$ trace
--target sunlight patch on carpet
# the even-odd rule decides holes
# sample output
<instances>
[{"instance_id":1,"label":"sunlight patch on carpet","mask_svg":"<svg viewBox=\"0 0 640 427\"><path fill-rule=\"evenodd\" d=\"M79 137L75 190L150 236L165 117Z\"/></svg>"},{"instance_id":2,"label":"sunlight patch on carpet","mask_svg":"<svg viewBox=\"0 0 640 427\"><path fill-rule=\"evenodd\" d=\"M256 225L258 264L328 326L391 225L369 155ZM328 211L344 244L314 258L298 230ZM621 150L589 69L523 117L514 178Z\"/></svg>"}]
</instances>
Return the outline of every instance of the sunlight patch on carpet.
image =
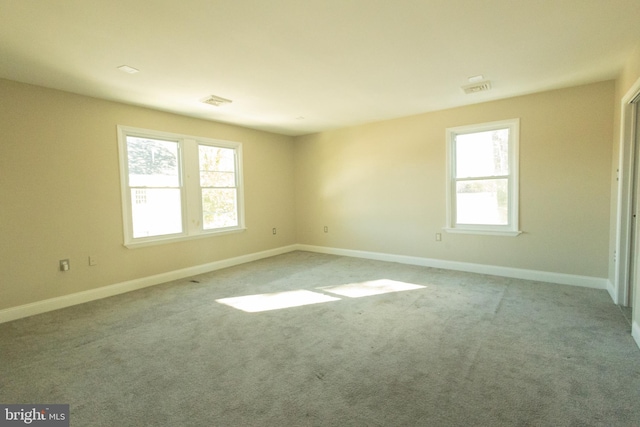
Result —
<instances>
[{"instance_id":1,"label":"sunlight patch on carpet","mask_svg":"<svg viewBox=\"0 0 640 427\"><path fill-rule=\"evenodd\" d=\"M259 312L294 307L340 300L340 298L333 297L315 292L304 290L289 291L265 294L250 295L246 296L219 299L215 301L246 312Z\"/></svg>"},{"instance_id":2,"label":"sunlight patch on carpet","mask_svg":"<svg viewBox=\"0 0 640 427\"><path fill-rule=\"evenodd\" d=\"M354 298L403 291L425 288L426 286L419 285L397 281L386 279L347 284L335 286L317 288L323 291L343 296Z\"/></svg>"}]
</instances>

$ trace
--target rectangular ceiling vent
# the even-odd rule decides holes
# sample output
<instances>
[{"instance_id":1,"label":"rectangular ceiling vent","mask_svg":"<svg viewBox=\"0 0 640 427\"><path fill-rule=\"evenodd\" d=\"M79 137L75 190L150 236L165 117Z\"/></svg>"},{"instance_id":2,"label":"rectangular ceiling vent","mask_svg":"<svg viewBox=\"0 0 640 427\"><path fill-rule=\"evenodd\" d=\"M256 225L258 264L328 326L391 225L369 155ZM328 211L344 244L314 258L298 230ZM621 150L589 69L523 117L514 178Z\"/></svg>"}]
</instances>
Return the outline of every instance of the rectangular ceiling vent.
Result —
<instances>
[{"instance_id":1,"label":"rectangular ceiling vent","mask_svg":"<svg viewBox=\"0 0 640 427\"><path fill-rule=\"evenodd\" d=\"M201 100L201 102L218 107L226 104L230 104L232 101L228 99L222 98L214 95L210 95L210 96L206 98Z\"/></svg>"},{"instance_id":2,"label":"rectangular ceiling vent","mask_svg":"<svg viewBox=\"0 0 640 427\"><path fill-rule=\"evenodd\" d=\"M483 82L474 83L470 85L464 86L463 85L462 89L465 93L466 94L470 94L489 90L491 89L491 85L490 81L481 81Z\"/></svg>"}]
</instances>

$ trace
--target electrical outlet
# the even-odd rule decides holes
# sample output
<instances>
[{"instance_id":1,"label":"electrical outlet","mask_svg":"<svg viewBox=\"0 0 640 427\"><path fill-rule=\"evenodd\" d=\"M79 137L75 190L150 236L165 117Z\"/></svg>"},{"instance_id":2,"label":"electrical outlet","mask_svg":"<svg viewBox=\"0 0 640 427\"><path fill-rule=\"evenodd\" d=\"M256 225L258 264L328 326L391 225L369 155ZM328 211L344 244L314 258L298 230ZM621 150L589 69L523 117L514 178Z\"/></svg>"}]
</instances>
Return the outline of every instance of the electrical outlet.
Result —
<instances>
[{"instance_id":1,"label":"electrical outlet","mask_svg":"<svg viewBox=\"0 0 640 427\"><path fill-rule=\"evenodd\" d=\"M442 240L442 234L440 233L436 233L435 238L435 240L439 242L440 241Z\"/></svg>"},{"instance_id":2,"label":"electrical outlet","mask_svg":"<svg viewBox=\"0 0 640 427\"><path fill-rule=\"evenodd\" d=\"M328 226L324 226L324 233L328 233Z\"/></svg>"},{"instance_id":3,"label":"electrical outlet","mask_svg":"<svg viewBox=\"0 0 640 427\"><path fill-rule=\"evenodd\" d=\"M274 227L272 230L272 234L275 235L277 234L277 229Z\"/></svg>"},{"instance_id":4,"label":"electrical outlet","mask_svg":"<svg viewBox=\"0 0 640 427\"><path fill-rule=\"evenodd\" d=\"M60 271L65 272L70 270L70 263L69 259L59 260L59 267Z\"/></svg>"},{"instance_id":5,"label":"electrical outlet","mask_svg":"<svg viewBox=\"0 0 640 427\"><path fill-rule=\"evenodd\" d=\"M89 256L88 258L88 262L89 266L96 266L97 264L97 260L95 256Z\"/></svg>"}]
</instances>

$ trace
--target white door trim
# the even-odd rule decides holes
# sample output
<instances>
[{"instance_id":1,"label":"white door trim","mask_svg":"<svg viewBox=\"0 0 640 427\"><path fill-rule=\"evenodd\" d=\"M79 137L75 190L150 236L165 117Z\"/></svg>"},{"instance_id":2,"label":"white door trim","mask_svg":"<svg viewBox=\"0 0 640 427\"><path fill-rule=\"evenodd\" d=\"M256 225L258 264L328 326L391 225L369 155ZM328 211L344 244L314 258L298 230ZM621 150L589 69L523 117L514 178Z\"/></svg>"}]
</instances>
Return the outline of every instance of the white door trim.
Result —
<instances>
[{"instance_id":1,"label":"white door trim","mask_svg":"<svg viewBox=\"0 0 640 427\"><path fill-rule=\"evenodd\" d=\"M635 113L636 106L632 103L640 94L640 77L622 98L619 151L618 178L618 196L617 205L614 285L612 298L616 304L626 306L630 305L628 288L631 246L632 240L630 234L632 214L634 163L635 151L634 137L636 132Z\"/></svg>"}]
</instances>

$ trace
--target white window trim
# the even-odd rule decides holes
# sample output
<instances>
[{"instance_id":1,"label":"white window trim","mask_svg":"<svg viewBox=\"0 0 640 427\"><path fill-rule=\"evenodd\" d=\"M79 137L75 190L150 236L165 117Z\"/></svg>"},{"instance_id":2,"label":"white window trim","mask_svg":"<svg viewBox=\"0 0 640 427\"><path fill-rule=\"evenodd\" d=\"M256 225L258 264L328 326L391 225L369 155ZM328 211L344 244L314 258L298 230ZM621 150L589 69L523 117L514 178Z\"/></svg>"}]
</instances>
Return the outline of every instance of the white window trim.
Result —
<instances>
[{"instance_id":1,"label":"white window trim","mask_svg":"<svg viewBox=\"0 0 640 427\"><path fill-rule=\"evenodd\" d=\"M519 119L512 119L450 128L446 129L447 154L446 169L446 226L444 230L450 233L474 234L505 236L516 236L522 233L519 229L519 175L518 171L519 155ZM455 171L455 136L457 135L502 129L509 128L509 172L508 176L509 188L509 216L507 225L480 225L456 224L455 214L456 210L455 202L456 198L455 180L453 175Z\"/></svg>"},{"instance_id":2,"label":"white window trim","mask_svg":"<svg viewBox=\"0 0 640 427\"><path fill-rule=\"evenodd\" d=\"M220 140L118 125L117 129L119 153L124 242L124 246L128 248L134 248L216 236L245 231L244 194L242 144L238 142ZM132 209L128 183L128 166L126 136L133 136L164 139L178 142L181 160L179 167L182 185L182 233L138 238L133 238ZM236 155L238 222L237 226L205 230L202 223L202 201L200 195L198 144L235 149Z\"/></svg>"}]
</instances>

